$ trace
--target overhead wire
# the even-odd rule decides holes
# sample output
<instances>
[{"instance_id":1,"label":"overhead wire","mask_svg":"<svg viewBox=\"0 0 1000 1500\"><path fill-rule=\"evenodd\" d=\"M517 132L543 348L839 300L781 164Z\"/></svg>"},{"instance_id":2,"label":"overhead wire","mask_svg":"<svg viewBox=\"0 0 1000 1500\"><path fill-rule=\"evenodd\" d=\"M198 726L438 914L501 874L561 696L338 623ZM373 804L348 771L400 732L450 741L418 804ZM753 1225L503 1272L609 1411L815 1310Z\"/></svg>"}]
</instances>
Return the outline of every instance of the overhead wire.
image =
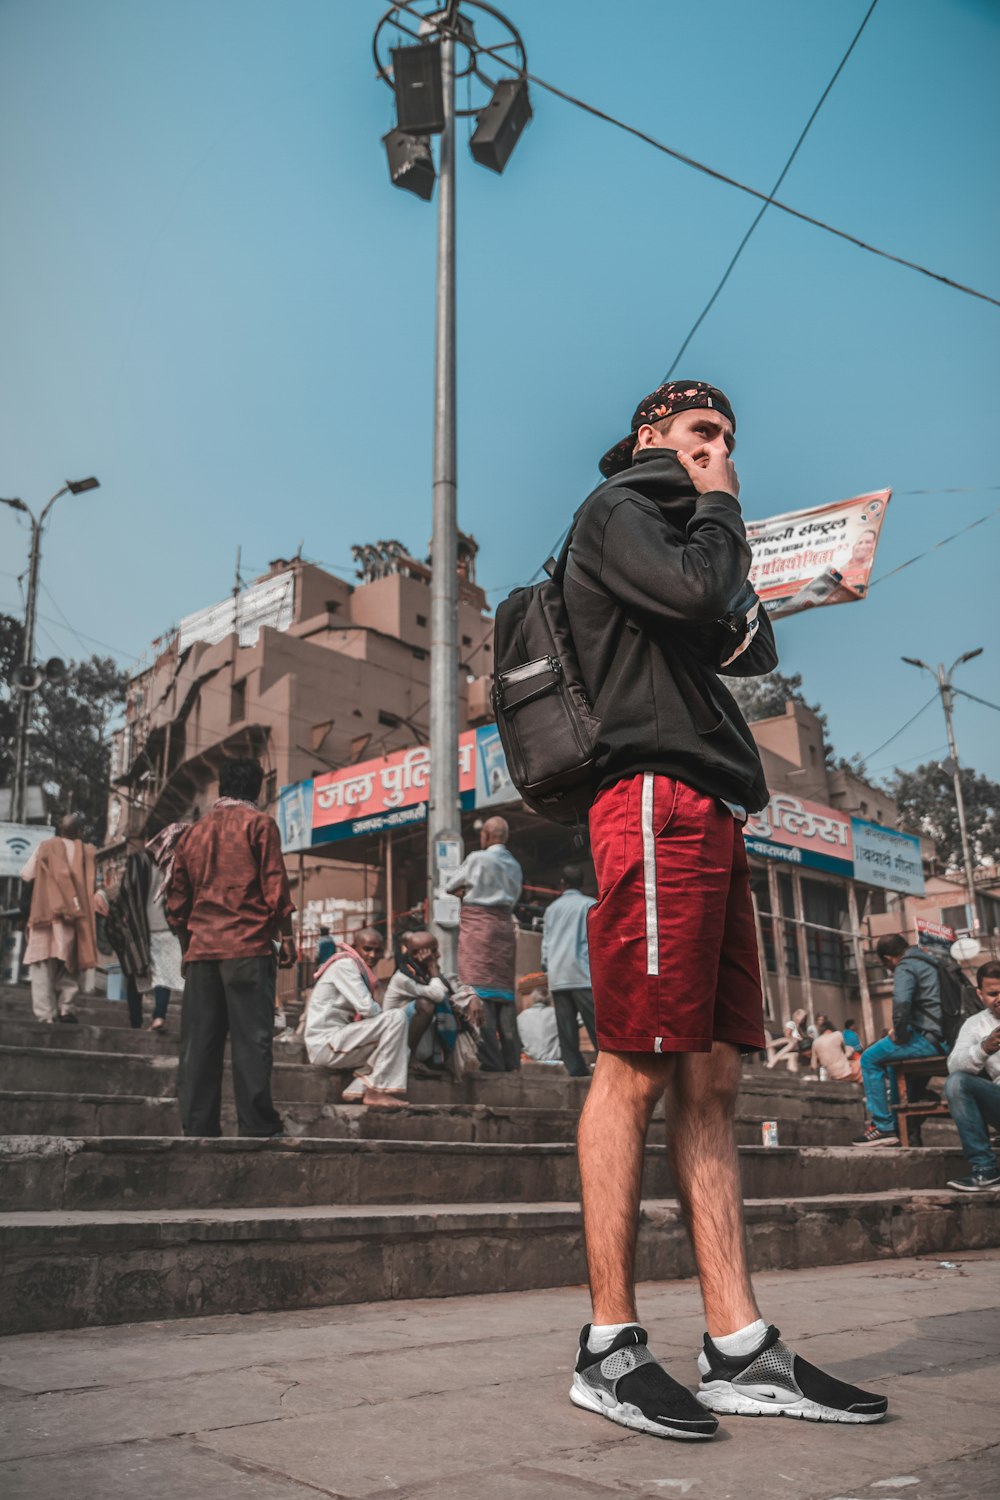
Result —
<instances>
[{"instance_id":1,"label":"overhead wire","mask_svg":"<svg viewBox=\"0 0 1000 1500\"><path fill-rule=\"evenodd\" d=\"M990 512L974 521L965 527L933 544L928 548L877 578L869 587L868 593L875 587L926 557L932 553L970 531L983 524L994 516L1000 513L1000 505Z\"/></svg>"},{"instance_id":2,"label":"overhead wire","mask_svg":"<svg viewBox=\"0 0 1000 1500\"><path fill-rule=\"evenodd\" d=\"M862 760L866 762L883 750L896 739L920 717L932 704L938 700L938 693L936 692L892 735L873 750L863 756Z\"/></svg>"},{"instance_id":3,"label":"overhead wire","mask_svg":"<svg viewBox=\"0 0 1000 1500\"><path fill-rule=\"evenodd\" d=\"M967 526L935 543L929 548L882 575L869 586L869 592L877 585L963 535L1000 513L1000 507L996 507ZM923 495L951 493L974 493L1000 489L1000 484L947 490L919 490L893 492L898 495ZM504 592L526 584L522 581L496 586L485 590L489 594ZM557 555L569 527L563 530L555 546L549 555ZM544 563L526 583L530 584L536 580L544 568Z\"/></svg>"},{"instance_id":4,"label":"overhead wire","mask_svg":"<svg viewBox=\"0 0 1000 1500\"><path fill-rule=\"evenodd\" d=\"M791 167L813 124L851 55L876 7L878 0L872 1L854 36L811 113L770 192L770 198L774 198ZM770 204L765 202L761 206L734 253L714 290L686 336L670 364L664 379L669 380L692 340L714 305Z\"/></svg>"},{"instance_id":5,"label":"overhead wire","mask_svg":"<svg viewBox=\"0 0 1000 1500\"><path fill-rule=\"evenodd\" d=\"M682 164L803 222L845 241L866 252L914 271L964 294L1000 308L1000 299L914 261L870 244L859 237L777 199L661 141L648 133L573 95L527 70L523 72L508 59L500 56L497 49L476 45L477 54L487 55L552 95L636 138ZM399 0L393 8L405 11L421 20L426 19L410 0Z\"/></svg>"},{"instance_id":6,"label":"overhead wire","mask_svg":"<svg viewBox=\"0 0 1000 1500\"><path fill-rule=\"evenodd\" d=\"M962 688L954 688L953 691L980 704L996 711L1000 712L1000 705L984 699Z\"/></svg>"}]
</instances>

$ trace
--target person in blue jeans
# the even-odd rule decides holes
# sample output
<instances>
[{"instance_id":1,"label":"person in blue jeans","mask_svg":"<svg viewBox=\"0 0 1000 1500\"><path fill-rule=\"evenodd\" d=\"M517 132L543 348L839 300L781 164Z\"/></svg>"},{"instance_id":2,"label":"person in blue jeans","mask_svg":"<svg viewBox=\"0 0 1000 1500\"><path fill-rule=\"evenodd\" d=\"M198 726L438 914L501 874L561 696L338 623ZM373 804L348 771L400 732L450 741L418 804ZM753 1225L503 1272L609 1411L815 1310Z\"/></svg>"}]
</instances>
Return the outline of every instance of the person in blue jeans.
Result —
<instances>
[{"instance_id":1,"label":"person in blue jeans","mask_svg":"<svg viewBox=\"0 0 1000 1500\"><path fill-rule=\"evenodd\" d=\"M948 1062L949 1075L945 1090L952 1117L958 1130L964 1154L971 1169L969 1176L949 1180L948 1186L964 1191L979 1191L1000 1188L1000 1164L990 1139L990 1126L1000 1130L1000 961L990 960L977 970L977 993L985 1008L966 1019L951 1051Z\"/></svg>"},{"instance_id":2,"label":"person in blue jeans","mask_svg":"<svg viewBox=\"0 0 1000 1500\"><path fill-rule=\"evenodd\" d=\"M917 946L909 945L903 936L894 934L880 938L876 946L877 955L893 973L893 998L892 1027L889 1035L865 1049L861 1058L862 1076L870 1122L853 1144L870 1146L899 1145L895 1106L898 1101L898 1088L893 1065L913 1059L944 1055L940 977L937 964Z\"/></svg>"}]
</instances>

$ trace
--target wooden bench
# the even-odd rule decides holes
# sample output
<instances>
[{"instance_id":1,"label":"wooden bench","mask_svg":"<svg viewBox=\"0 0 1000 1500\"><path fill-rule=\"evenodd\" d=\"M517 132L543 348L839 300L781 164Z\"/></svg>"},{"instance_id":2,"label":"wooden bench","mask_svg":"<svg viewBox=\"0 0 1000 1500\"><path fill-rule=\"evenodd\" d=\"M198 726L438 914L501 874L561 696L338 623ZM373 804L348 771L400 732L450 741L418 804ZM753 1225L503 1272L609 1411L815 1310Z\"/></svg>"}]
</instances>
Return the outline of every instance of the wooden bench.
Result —
<instances>
[{"instance_id":1,"label":"wooden bench","mask_svg":"<svg viewBox=\"0 0 1000 1500\"><path fill-rule=\"evenodd\" d=\"M893 1065L898 1085L899 1101L895 1107L901 1146L910 1147L910 1121L921 1122L927 1118L938 1116L949 1116L950 1112L943 1096L940 1100L910 1101L910 1086L913 1081L925 1081L937 1077L946 1077L948 1072L947 1057L942 1055L905 1061Z\"/></svg>"}]
</instances>

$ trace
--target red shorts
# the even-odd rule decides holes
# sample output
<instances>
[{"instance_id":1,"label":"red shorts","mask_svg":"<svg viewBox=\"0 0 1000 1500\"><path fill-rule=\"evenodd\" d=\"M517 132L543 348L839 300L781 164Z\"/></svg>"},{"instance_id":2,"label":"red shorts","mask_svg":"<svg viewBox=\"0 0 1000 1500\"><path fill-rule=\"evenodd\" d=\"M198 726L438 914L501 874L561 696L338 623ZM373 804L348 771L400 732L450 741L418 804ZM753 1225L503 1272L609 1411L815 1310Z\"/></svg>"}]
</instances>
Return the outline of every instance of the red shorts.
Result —
<instances>
[{"instance_id":1,"label":"red shorts","mask_svg":"<svg viewBox=\"0 0 1000 1500\"><path fill-rule=\"evenodd\" d=\"M754 1050L765 1046L759 959L742 827L724 803L664 774L639 773L599 792L590 813L591 843L600 897L588 917L590 960L599 1047L607 1051L708 1052L716 1039Z\"/></svg>"}]
</instances>

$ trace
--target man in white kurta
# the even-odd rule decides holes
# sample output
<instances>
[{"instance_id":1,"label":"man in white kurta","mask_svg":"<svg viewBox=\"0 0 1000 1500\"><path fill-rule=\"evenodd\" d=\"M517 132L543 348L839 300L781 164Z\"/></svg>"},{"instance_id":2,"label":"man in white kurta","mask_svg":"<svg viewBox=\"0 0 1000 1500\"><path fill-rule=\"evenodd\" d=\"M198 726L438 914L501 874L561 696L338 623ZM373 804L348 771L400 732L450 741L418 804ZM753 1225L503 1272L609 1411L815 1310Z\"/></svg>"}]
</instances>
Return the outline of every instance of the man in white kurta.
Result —
<instances>
[{"instance_id":1,"label":"man in white kurta","mask_svg":"<svg viewBox=\"0 0 1000 1500\"><path fill-rule=\"evenodd\" d=\"M404 1009L382 1011L374 996L370 965L377 963L384 949L380 933L370 928L355 935L356 953L342 947L320 973L308 1003L304 1037L310 1063L355 1073L355 1081L343 1095L348 1102L360 1099L366 1104L397 1106L405 1102L408 1058L408 1016Z\"/></svg>"}]
</instances>

